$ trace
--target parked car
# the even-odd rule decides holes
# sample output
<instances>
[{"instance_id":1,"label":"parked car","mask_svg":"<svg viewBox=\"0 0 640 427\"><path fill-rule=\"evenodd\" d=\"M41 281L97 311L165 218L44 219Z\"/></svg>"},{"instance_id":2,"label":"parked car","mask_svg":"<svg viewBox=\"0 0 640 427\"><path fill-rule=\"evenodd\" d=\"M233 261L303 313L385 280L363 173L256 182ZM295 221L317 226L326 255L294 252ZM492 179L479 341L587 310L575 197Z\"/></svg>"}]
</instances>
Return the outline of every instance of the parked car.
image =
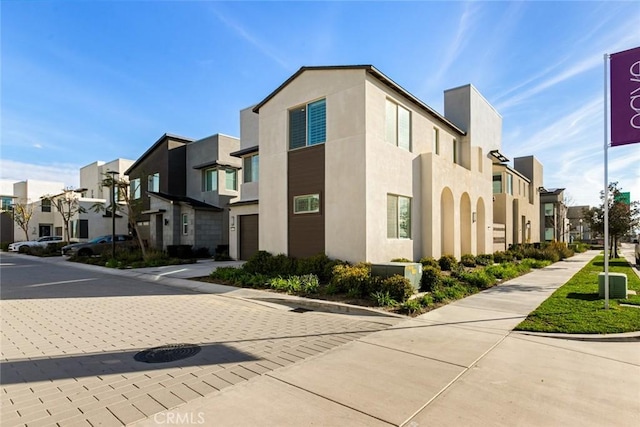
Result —
<instances>
[{"instance_id":1,"label":"parked car","mask_svg":"<svg viewBox=\"0 0 640 427\"><path fill-rule=\"evenodd\" d=\"M104 253L108 253L112 247L112 235L106 235L97 237L84 243L77 243L64 246L61 250L63 255L74 256L72 255L83 256L87 256L98 255ZM133 248L137 247L137 242L129 235L121 235L115 235L116 248L124 247Z\"/></svg>"},{"instance_id":2,"label":"parked car","mask_svg":"<svg viewBox=\"0 0 640 427\"><path fill-rule=\"evenodd\" d=\"M62 236L45 236L33 241L24 241L11 243L8 247L8 250L12 252L20 252L20 248L23 247L22 251L28 252L30 247L46 247L48 244L53 243L62 242Z\"/></svg>"}]
</instances>

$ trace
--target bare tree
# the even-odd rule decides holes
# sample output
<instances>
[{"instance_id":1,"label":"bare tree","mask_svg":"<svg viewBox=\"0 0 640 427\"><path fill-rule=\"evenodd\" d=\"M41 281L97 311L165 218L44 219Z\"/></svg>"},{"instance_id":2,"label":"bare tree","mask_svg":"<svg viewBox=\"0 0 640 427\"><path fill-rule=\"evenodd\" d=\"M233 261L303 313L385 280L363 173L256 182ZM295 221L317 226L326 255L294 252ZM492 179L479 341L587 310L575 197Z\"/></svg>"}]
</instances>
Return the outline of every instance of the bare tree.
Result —
<instances>
[{"instance_id":1,"label":"bare tree","mask_svg":"<svg viewBox=\"0 0 640 427\"><path fill-rule=\"evenodd\" d=\"M146 259L146 249L138 228L138 222L141 216L142 206L140 200L132 200L131 193L139 192L139 188L131 188L129 181L123 178L117 179L107 173L102 181L102 186L117 189L112 196L113 198L117 194L119 199L124 202L124 206L116 203L116 211L125 211L128 217L129 226L137 240L142 253L143 258ZM96 211L108 209L100 204L96 204L91 208ZM115 211L110 214L114 215Z\"/></svg>"},{"instance_id":2,"label":"bare tree","mask_svg":"<svg viewBox=\"0 0 640 427\"><path fill-rule=\"evenodd\" d=\"M13 205L11 215L14 222L24 231L25 235L25 240L29 241L28 233L29 223L32 218L34 213L34 209L33 204L26 201L22 202L18 202Z\"/></svg>"},{"instance_id":3,"label":"bare tree","mask_svg":"<svg viewBox=\"0 0 640 427\"><path fill-rule=\"evenodd\" d=\"M46 195L42 197L42 200L49 200L56 209L62 218L63 222L65 238L68 243L70 240L70 230L69 223L74 216L80 213L85 213L86 211L81 205L79 201L79 193L74 189L70 187L66 187L61 194L55 195Z\"/></svg>"}]
</instances>

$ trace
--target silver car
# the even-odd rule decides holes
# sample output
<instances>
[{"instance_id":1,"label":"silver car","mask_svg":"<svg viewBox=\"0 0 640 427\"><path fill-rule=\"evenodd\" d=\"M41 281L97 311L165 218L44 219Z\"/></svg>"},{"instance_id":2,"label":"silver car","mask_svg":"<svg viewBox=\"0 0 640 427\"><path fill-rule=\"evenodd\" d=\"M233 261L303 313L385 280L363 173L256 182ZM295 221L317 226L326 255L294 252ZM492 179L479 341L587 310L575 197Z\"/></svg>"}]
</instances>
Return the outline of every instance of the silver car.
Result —
<instances>
[{"instance_id":1,"label":"silver car","mask_svg":"<svg viewBox=\"0 0 640 427\"><path fill-rule=\"evenodd\" d=\"M73 256L73 255L82 256L88 256L97 255L108 252L111 249L112 235L106 235L104 236L100 236L83 243L77 243L64 246L61 250L62 255ZM137 242L129 235L123 235L117 234L115 236L116 248L124 247L132 249L137 247Z\"/></svg>"},{"instance_id":2,"label":"silver car","mask_svg":"<svg viewBox=\"0 0 640 427\"><path fill-rule=\"evenodd\" d=\"M29 252L29 248L34 247L45 247L51 243L62 242L62 236L46 236L38 239L34 241L24 241L11 243L8 247L9 252L20 252L20 248L24 247L23 251Z\"/></svg>"}]
</instances>

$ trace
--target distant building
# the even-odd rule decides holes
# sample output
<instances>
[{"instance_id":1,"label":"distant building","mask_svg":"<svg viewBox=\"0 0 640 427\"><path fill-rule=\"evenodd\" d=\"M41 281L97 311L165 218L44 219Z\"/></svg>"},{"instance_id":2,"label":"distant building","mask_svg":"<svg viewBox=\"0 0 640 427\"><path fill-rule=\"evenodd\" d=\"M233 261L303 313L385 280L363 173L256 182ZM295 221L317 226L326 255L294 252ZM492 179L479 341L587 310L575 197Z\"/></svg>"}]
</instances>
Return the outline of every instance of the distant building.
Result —
<instances>
[{"instance_id":1,"label":"distant building","mask_svg":"<svg viewBox=\"0 0 640 427\"><path fill-rule=\"evenodd\" d=\"M569 232L570 228L567 213L568 209L564 202L564 187L557 189L543 189L540 193L540 216L542 226L540 230L540 241L550 241L569 242Z\"/></svg>"},{"instance_id":2,"label":"distant building","mask_svg":"<svg viewBox=\"0 0 640 427\"><path fill-rule=\"evenodd\" d=\"M569 223L570 233L570 242L577 241L588 241L592 239L592 234L588 224L584 218L584 211L590 209L590 206L586 205L574 206L568 207L567 214L567 218Z\"/></svg>"}]
</instances>

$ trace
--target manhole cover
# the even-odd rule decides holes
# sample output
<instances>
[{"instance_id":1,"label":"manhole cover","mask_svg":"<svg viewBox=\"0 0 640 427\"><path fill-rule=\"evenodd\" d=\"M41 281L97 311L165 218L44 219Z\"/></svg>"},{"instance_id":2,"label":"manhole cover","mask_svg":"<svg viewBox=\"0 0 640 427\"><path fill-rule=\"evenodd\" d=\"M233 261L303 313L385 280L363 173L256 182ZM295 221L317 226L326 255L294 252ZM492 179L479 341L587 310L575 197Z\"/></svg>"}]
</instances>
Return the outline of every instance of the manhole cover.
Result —
<instances>
[{"instance_id":1,"label":"manhole cover","mask_svg":"<svg viewBox=\"0 0 640 427\"><path fill-rule=\"evenodd\" d=\"M145 350L137 353L134 357L135 361L150 363L163 363L175 361L191 357L200 352L201 348L200 346L193 344L170 344Z\"/></svg>"}]
</instances>

